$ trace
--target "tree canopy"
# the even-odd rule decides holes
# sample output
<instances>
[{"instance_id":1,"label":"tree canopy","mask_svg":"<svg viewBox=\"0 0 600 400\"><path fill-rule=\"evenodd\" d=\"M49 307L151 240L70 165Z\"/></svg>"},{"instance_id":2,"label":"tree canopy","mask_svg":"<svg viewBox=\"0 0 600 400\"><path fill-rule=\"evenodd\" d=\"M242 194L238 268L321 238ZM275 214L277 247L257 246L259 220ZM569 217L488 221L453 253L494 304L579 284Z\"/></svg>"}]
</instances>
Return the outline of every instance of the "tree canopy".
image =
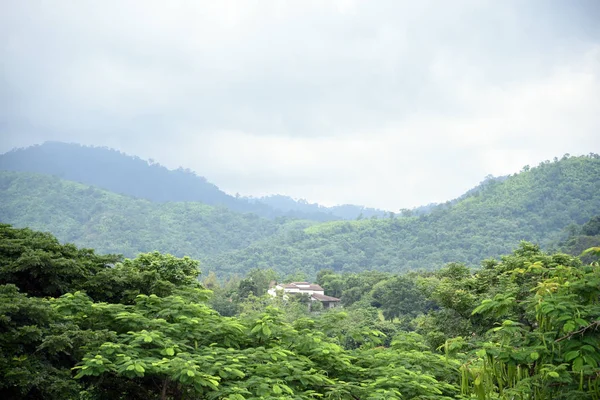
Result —
<instances>
[{"instance_id":1,"label":"tree canopy","mask_svg":"<svg viewBox=\"0 0 600 400\"><path fill-rule=\"evenodd\" d=\"M241 280L223 287L208 276L213 292L199 282L199 262L156 252L142 254L133 259L98 255L91 250L60 243L51 235L0 224L0 395L12 399L320 399L536 399L598 399L600 392L600 249L590 249L596 261L585 265L576 257L560 253L545 253L536 245L524 242L510 255L484 261L481 269L473 271L455 262L437 271L400 275L378 272L339 274L327 269L319 272L319 283L342 297L346 308L311 313L303 302L264 295L265 283L274 272L255 270L244 279L256 290L245 297L230 295L244 286ZM228 296L239 306L232 316L224 316L211 307L211 297L222 291L233 290Z\"/></svg>"}]
</instances>

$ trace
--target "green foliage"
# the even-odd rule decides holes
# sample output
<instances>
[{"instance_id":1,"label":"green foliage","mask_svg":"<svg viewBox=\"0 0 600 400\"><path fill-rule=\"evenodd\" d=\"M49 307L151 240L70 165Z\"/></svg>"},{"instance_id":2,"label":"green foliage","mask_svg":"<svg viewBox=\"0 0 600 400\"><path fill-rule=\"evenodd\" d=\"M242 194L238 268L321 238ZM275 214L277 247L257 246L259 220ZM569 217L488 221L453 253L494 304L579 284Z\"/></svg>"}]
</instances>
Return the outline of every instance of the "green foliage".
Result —
<instances>
[{"instance_id":1,"label":"green foliage","mask_svg":"<svg viewBox=\"0 0 600 400\"><path fill-rule=\"evenodd\" d=\"M178 258L171 255L154 252L140 255L134 259L126 259L122 262L115 264L113 268L106 269L89 278L89 280L79 287L84 290L95 300L124 303L131 304L139 294L166 296L177 293L179 286L194 287L200 287L198 277L200 273L198 261L193 260L188 257Z\"/></svg>"},{"instance_id":2,"label":"green foliage","mask_svg":"<svg viewBox=\"0 0 600 400\"><path fill-rule=\"evenodd\" d=\"M177 256L189 255L196 258L245 247L252 243L286 230L286 219L268 220L252 214L239 214L222 207L214 207L199 203L153 203L149 201L122 196L92 187L67 181L51 176L28 173L1 171L0 176L0 221L7 222L19 227L26 227L51 232L62 241L95 248L99 253L118 253L130 257L152 250L171 253Z\"/></svg>"},{"instance_id":3,"label":"green foliage","mask_svg":"<svg viewBox=\"0 0 600 400\"><path fill-rule=\"evenodd\" d=\"M0 224L0 284L14 284L22 290L33 296L57 296L75 290L96 274L109 269L109 265L119 260L118 256L100 256L88 249L80 249L70 244L63 245L54 237L50 234L32 231L28 229L15 229L5 224Z\"/></svg>"},{"instance_id":4,"label":"green foliage","mask_svg":"<svg viewBox=\"0 0 600 400\"><path fill-rule=\"evenodd\" d=\"M27 293L26 276L17 281L23 292L13 284L0 285L0 355L0 392L10 398L60 399L65 398L108 399L175 399L192 398L215 399L352 399L449 398L458 393L457 378L448 374L455 366L438 364L444 357L427 352L377 347L383 342L384 334L365 323L348 333L339 329L344 314L323 313L319 323L296 315L292 324L286 320L291 316L271 305L284 299L247 296L252 305L238 318L223 317L207 306L208 292L197 282L198 266L194 260L155 253L142 254L135 259L118 262L113 266L94 269L95 264L79 260L78 250L62 256L87 273L88 279L82 282L78 274L66 275L64 285L74 290L59 296L32 297ZM9 248L11 233L22 236L25 248L38 245L34 239L37 233L29 230L17 230L4 226L7 233L1 245ZM280 303L285 311L290 304L303 305L305 317L309 310L300 301ZM346 334L354 340L351 351L342 346ZM350 328L362 311L356 309L345 326ZM269 278L269 272L253 271L252 279ZM377 313L369 312L371 321L377 318ZM29 279L37 272L29 269Z\"/></svg>"},{"instance_id":5,"label":"green foliage","mask_svg":"<svg viewBox=\"0 0 600 400\"><path fill-rule=\"evenodd\" d=\"M384 317L389 320L400 317L409 317L413 318L425 312L428 306L426 297L422 291L417 287L417 283L415 279L408 276L396 276L389 279L382 281L374 286L370 296L373 298L373 304L381 308Z\"/></svg>"},{"instance_id":6,"label":"green foliage","mask_svg":"<svg viewBox=\"0 0 600 400\"><path fill-rule=\"evenodd\" d=\"M76 398L80 389L78 383L72 380L68 369L82 354L78 351L79 345L93 339L97 335L79 331L76 326L60 319L47 300L22 294L14 285L0 285L0 377L0 392L5 399L53 399Z\"/></svg>"},{"instance_id":7,"label":"green foliage","mask_svg":"<svg viewBox=\"0 0 600 400\"><path fill-rule=\"evenodd\" d=\"M500 276L522 281L530 293L518 304L515 298L495 296L486 300L472 312L486 316L497 325L485 334L481 346L462 367L463 379L462 389L464 393L472 393L481 399L494 398L492 392L503 399L518 397L536 399L587 398L595 399L600 397L600 336L598 329L600 322L600 269L596 266L586 266L554 264L548 260L530 263L527 269L521 268L502 272ZM512 303L513 311L507 309L507 302ZM520 317L520 323L513 318ZM514 319L504 319L507 315Z\"/></svg>"},{"instance_id":8,"label":"green foliage","mask_svg":"<svg viewBox=\"0 0 600 400\"><path fill-rule=\"evenodd\" d=\"M575 224L568 226L566 230L569 232L569 236L565 239L561 241L554 247L563 252L574 255L580 256L583 262L588 263L594 260L593 251L588 249L600 247L600 216L595 216L582 225L575 225Z\"/></svg>"}]
</instances>

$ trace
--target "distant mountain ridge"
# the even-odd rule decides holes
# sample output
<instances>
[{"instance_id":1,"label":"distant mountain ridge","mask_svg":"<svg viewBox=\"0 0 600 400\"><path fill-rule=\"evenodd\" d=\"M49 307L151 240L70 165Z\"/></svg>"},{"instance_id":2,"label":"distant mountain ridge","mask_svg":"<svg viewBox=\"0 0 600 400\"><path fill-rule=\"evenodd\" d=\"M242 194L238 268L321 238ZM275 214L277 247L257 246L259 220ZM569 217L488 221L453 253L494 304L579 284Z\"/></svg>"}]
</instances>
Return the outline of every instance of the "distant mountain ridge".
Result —
<instances>
[{"instance_id":1,"label":"distant mountain ridge","mask_svg":"<svg viewBox=\"0 0 600 400\"><path fill-rule=\"evenodd\" d=\"M348 204L329 207L323 206L316 203L310 203L303 199L296 200L288 196L278 195L272 195L258 198L247 198L249 202L263 203L277 210L284 212L296 211L309 214L320 213L326 213L334 216L338 219L349 219L379 217L383 217L388 213L382 210L354 205Z\"/></svg>"},{"instance_id":2,"label":"distant mountain ridge","mask_svg":"<svg viewBox=\"0 0 600 400\"><path fill-rule=\"evenodd\" d=\"M205 263L212 270L232 272L245 271L257 265L271 266L287 274L300 270L313 277L320 269L330 269L337 272L358 272L368 270L396 272L418 269L436 269L449 262L463 262L472 266L489 257L497 257L514 249L522 239L548 247L564 237L566 227L572 224L583 224L600 213L600 155L591 154L578 157L564 157L560 160L544 162L534 168L525 168L519 173L507 177L487 179L475 188L457 199L434 207L425 215L381 218L356 221L332 221L313 225L300 232L288 232L254 243L247 248L210 256Z\"/></svg>"},{"instance_id":3,"label":"distant mountain ridge","mask_svg":"<svg viewBox=\"0 0 600 400\"><path fill-rule=\"evenodd\" d=\"M118 253L133 258L139 253L157 250L179 255L189 255L202 260L208 255L247 247L252 243L271 236L282 230L297 226L303 228L314 222L293 220L285 218L269 219L260 217L252 213L238 213L221 206L211 206L196 202L153 202L143 199L137 199L49 175L26 172L0 171L0 222L50 232L63 242L71 242L81 246L94 248L103 253Z\"/></svg>"},{"instance_id":4,"label":"distant mountain ridge","mask_svg":"<svg viewBox=\"0 0 600 400\"><path fill-rule=\"evenodd\" d=\"M104 147L96 147L58 142L46 142L43 144L10 151L0 156L0 170L40 173L57 176L61 178L94 186L117 193L158 202L176 201L181 202L200 202L215 206L221 205L238 212L251 212L263 217L273 218L282 216L320 221L328 221L346 218L351 220L362 214L384 215L382 211L352 205L328 208L312 204L308 206L285 196L273 196L273 198L287 198L284 207L268 198L260 199L252 199L229 195L202 177L187 169L170 170L159 164Z\"/></svg>"},{"instance_id":5,"label":"distant mountain ridge","mask_svg":"<svg viewBox=\"0 0 600 400\"><path fill-rule=\"evenodd\" d=\"M458 199L432 206L423 215L409 210L396 215L389 213L383 218L363 218L359 220L322 222L284 218L266 219L251 213L237 213L223 206L211 206L196 202L154 202L117 194L50 175L26 172L0 171L0 222L51 232L61 240L95 248L102 252L115 252L134 257L137 253L157 250L180 256L187 255L201 260L204 271L216 271L222 275L243 274L253 268L273 268L284 276L301 273L313 278L320 269L330 269L340 272L356 272L370 270L398 272L416 269L436 269L448 262L463 262L473 265L483 259L505 254L517 246L521 239L547 246L565 238L565 228L572 224L582 224L600 214L600 156L592 154L542 163L538 166L504 178L490 178Z\"/></svg>"}]
</instances>

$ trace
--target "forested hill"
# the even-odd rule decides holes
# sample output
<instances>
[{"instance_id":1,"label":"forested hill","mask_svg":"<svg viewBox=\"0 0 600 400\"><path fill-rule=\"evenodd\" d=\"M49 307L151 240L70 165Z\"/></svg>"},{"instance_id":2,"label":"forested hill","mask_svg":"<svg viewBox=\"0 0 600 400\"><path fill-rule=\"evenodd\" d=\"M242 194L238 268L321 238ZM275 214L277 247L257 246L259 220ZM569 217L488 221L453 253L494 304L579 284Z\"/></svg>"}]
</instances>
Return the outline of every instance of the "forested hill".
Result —
<instances>
[{"instance_id":1,"label":"forested hill","mask_svg":"<svg viewBox=\"0 0 600 400\"><path fill-rule=\"evenodd\" d=\"M250 213L235 213L224 207L215 207L193 202L182 202L154 203L147 200L131 198L48 175L3 170L0 174L0 222L51 232L62 241L74 243L81 246L94 247L101 253L118 253L133 257L141 252L157 250L179 255L189 255L202 260L206 255L242 248L252 243L273 235L283 229L291 229L298 225L305 227L310 222L292 221L284 218L266 219Z\"/></svg>"},{"instance_id":2,"label":"forested hill","mask_svg":"<svg viewBox=\"0 0 600 400\"><path fill-rule=\"evenodd\" d=\"M366 218L375 217L383 217L388 213L383 210L348 204L327 207L314 203L310 203L303 199L296 200L288 196L278 195L272 195L263 197L257 199L249 198L250 202L259 202L268 205L277 210L284 212L300 212L309 215L316 215L323 213L337 217L336 219L354 219L362 217Z\"/></svg>"},{"instance_id":3,"label":"forested hill","mask_svg":"<svg viewBox=\"0 0 600 400\"><path fill-rule=\"evenodd\" d=\"M403 216L319 223L281 218L267 219L251 214L235 213L225 208L190 202L156 203L141 199L135 199L46 175L8 171L0 172L0 221L20 227L28 227L53 233L61 240L96 249L101 252L122 253L129 257L141 252L157 250L179 256L188 255L201 260L205 271L213 270L221 274L245 273L252 268L272 268L284 275L300 272L313 277L319 269L330 268L336 271L358 271L374 269L397 272L412 269L436 269L448 262L465 262L475 266L482 259L510 252L520 240L529 240L546 246L567 236L566 227L572 224L582 224L600 213L600 156L590 155L547 162L502 180L487 180L474 191L456 201L431 208L430 214L413 217Z\"/></svg>"},{"instance_id":4,"label":"forested hill","mask_svg":"<svg viewBox=\"0 0 600 400\"><path fill-rule=\"evenodd\" d=\"M560 239L569 224L581 224L600 213L600 156L592 154L587 156L565 158L551 162L545 162L534 168L526 168L520 173L501 180L490 180L469 196L447 206L436 206L430 214L417 217L338 221L314 225L301 231L288 232L256 243L245 249L212 257L205 264L205 268L219 271L240 272L257 266L268 267L287 273L302 271L312 277L319 269L328 268L337 271L360 271L373 269L396 272L414 269L436 269L448 262L464 262L475 266L483 259L507 253L521 240L528 240L546 246Z\"/></svg>"},{"instance_id":5,"label":"forested hill","mask_svg":"<svg viewBox=\"0 0 600 400\"><path fill-rule=\"evenodd\" d=\"M354 219L362 213L371 215L382 214L382 210L366 209L361 206L349 205L331 208L296 201L288 197L285 205L280 202L271 205L271 199L252 199L229 195L202 177L187 169L170 170L159 164L103 147L93 147L57 142L47 142L43 144L15 150L0 155L0 170L5 170L48 174L109 190L113 192L156 202L183 201L201 202L210 205L221 205L238 212L251 212L263 217L272 218L283 216L320 221L329 221L347 218Z\"/></svg>"},{"instance_id":6,"label":"forested hill","mask_svg":"<svg viewBox=\"0 0 600 400\"><path fill-rule=\"evenodd\" d=\"M553 249L559 251L576 256L580 256L581 260L590 264L594 259L592 255L581 255L585 250L591 248L596 247L600 248L600 215L594 217L582 225L572 225L567 228L569 235L566 239L556 244Z\"/></svg>"}]
</instances>

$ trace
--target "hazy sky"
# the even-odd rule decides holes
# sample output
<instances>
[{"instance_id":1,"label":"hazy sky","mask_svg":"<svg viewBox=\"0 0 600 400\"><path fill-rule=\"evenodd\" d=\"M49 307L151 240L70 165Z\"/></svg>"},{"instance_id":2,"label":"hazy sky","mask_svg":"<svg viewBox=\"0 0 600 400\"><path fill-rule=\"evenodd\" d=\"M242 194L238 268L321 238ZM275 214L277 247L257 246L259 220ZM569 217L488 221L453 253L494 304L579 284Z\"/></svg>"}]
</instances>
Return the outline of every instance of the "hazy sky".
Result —
<instances>
[{"instance_id":1,"label":"hazy sky","mask_svg":"<svg viewBox=\"0 0 600 400\"><path fill-rule=\"evenodd\" d=\"M0 152L49 140L56 140L111 147L145 158L152 158L168 167L188 167L228 192L246 195L284 194L325 204L352 203L394 210L455 198L490 174L503 175L557 156L600 151L600 0L554 0L326 1L246 1L141 1L1 1L0 7Z\"/></svg>"}]
</instances>

